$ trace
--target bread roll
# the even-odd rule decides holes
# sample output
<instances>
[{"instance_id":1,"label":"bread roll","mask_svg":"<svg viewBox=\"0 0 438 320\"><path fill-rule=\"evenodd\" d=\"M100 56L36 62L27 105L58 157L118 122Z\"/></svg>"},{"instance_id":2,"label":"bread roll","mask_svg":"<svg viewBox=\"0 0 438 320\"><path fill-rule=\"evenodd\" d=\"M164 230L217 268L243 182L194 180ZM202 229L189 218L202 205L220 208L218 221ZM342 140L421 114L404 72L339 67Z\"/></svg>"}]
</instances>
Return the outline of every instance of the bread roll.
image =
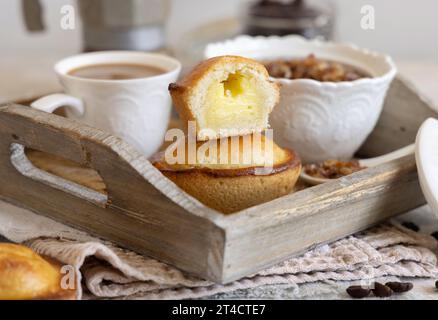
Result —
<instances>
[{"instance_id":1,"label":"bread roll","mask_svg":"<svg viewBox=\"0 0 438 320\"><path fill-rule=\"evenodd\" d=\"M179 82L168 87L175 105L183 122L192 121L196 122L197 140L204 140L220 138L238 135L244 135L262 131L269 127L268 118L270 113L279 100L279 86L271 81L265 67L261 64L254 60L236 56L222 56L209 59L196 66L192 72Z\"/></svg>"}]
</instances>

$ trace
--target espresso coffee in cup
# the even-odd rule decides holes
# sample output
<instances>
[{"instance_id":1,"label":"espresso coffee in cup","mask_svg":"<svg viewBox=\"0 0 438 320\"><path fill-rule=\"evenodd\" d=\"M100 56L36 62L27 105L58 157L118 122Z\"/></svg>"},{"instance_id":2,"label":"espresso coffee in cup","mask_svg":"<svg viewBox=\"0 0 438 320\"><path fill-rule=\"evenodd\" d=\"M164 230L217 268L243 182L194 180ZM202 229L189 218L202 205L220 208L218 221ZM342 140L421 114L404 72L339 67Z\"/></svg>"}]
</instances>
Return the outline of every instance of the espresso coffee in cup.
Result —
<instances>
[{"instance_id":1,"label":"espresso coffee in cup","mask_svg":"<svg viewBox=\"0 0 438 320\"><path fill-rule=\"evenodd\" d=\"M139 64L120 64L98 64L80 67L72 70L67 73L71 76L82 78L90 79L103 80L123 80L145 78L155 76L166 73L166 70L155 66Z\"/></svg>"}]
</instances>

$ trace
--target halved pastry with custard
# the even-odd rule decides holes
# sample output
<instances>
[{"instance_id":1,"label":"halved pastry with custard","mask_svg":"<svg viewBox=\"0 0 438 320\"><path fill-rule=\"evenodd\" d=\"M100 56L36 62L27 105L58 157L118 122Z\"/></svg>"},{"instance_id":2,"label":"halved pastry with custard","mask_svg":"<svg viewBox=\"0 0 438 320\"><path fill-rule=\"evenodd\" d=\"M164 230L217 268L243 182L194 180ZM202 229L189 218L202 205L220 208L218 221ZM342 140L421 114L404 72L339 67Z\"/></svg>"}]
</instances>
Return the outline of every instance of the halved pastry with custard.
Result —
<instances>
[{"instance_id":1,"label":"halved pastry with custard","mask_svg":"<svg viewBox=\"0 0 438 320\"><path fill-rule=\"evenodd\" d=\"M166 152L161 152L154 156L151 160L155 167L182 189L209 207L224 213L233 213L285 195L291 192L299 176L301 168L301 161L294 152L280 148L271 140L260 134L239 136L196 143L195 151L190 155L187 140L183 140L184 145L178 150L175 145L174 150L168 148ZM184 149L183 158L178 160L177 153Z\"/></svg>"},{"instance_id":2,"label":"halved pastry with custard","mask_svg":"<svg viewBox=\"0 0 438 320\"><path fill-rule=\"evenodd\" d=\"M209 59L200 63L180 82L168 85L170 93L182 120L186 123L191 120L196 122L197 140L204 140L220 138L238 135L244 135L262 131L268 128L268 118L270 113L279 100L279 86L270 80L269 75L265 67L255 60L236 56L222 56Z\"/></svg>"}]
</instances>

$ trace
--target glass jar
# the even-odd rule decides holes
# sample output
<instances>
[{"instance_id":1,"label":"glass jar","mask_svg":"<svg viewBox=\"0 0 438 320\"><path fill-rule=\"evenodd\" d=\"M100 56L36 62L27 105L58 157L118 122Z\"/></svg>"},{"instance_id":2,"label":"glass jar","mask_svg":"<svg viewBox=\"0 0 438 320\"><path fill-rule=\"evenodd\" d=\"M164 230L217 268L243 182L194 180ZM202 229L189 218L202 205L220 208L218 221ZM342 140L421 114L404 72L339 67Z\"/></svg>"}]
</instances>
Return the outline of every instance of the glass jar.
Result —
<instances>
[{"instance_id":1,"label":"glass jar","mask_svg":"<svg viewBox=\"0 0 438 320\"><path fill-rule=\"evenodd\" d=\"M246 8L244 16L244 26L243 33L254 36L259 35L267 36L272 35L277 35L281 36L291 34L297 34L309 38L313 38L320 37L328 40L332 39L334 26L334 10L330 1L292 0L260 0L255 2L251 2Z\"/></svg>"}]
</instances>

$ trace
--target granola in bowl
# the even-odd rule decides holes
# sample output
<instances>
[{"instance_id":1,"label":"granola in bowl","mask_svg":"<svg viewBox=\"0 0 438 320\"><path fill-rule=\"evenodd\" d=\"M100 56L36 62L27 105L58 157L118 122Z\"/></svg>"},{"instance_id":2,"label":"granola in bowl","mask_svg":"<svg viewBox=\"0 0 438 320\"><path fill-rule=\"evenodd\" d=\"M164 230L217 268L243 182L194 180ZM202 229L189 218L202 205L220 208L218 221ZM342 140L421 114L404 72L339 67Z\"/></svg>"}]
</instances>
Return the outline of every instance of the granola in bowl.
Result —
<instances>
[{"instance_id":1,"label":"granola in bowl","mask_svg":"<svg viewBox=\"0 0 438 320\"><path fill-rule=\"evenodd\" d=\"M318 59L313 53L302 59L280 59L263 62L271 77L277 78L296 79L311 79L323 82L331 82L352 81L368 77L365 73L351 66L333 61Z\"/></svg>"},{"instance_id":2,"label":"granola in bowl","mask_svg":"<svg viewBox=\"0 0 438 320\"><path fill-rule=\"evenodd\" d=\"M352 174L352 173L357 172L366 168L360 165L359 161L355 160L347 161L331 160L327 160L323 162L316 164L307 164L302 168L306 174L316 178L335 179Z\"/></svg>"}]
</instances>

